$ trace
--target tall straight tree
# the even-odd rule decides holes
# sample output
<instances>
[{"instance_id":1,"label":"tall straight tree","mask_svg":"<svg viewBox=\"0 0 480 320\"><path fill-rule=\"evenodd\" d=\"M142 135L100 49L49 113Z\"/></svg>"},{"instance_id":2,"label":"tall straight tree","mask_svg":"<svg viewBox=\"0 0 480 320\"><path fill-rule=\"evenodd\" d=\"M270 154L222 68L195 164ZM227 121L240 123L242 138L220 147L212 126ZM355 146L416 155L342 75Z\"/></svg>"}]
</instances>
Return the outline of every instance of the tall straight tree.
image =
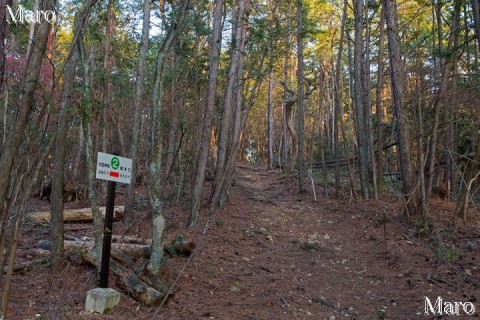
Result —
<instances>
[{"instance_id":1,"label":"tall straight tree","mask_svg":"<svg viewBox=\"0 0 480 320\"><path fill-rule=\"evenodd\" d=\"M383 2L385 13L387 31L391 77L391 82L393 102L397 124L397 135L399 150L399 159L402 181L402 187L407 207L405 213L408 219L410 213L415 211L416 207L415 192L415 187L411 160L408 119L408 114L406 109L405 96L405 87L404 70L401 57L400 48L400 41L398 29L398 21L396 0L386 0Z\"/></svg>"},{"instance_id":2,"label":"tall straight tree","mask_svg":"<svg viewBox=\"0 0 480 320\"><path fill-rule=\"evenodd\" d=\"M385 21L385 10L382 8L380 20L379 33L378 67L377 77L376 96L376 115L378 124L377 135L377 157L376 161L377 167L377 184L378 194L381 198L383 191L383 163L384 159L383 154L384 128L384 115L382 103L382 92L384 80L383 74L384 72L384 67L385 27L384 29Z\"/></svg>"},{"instance_id":3,"label":"tall straight tree","mask_svg":"<svg viewBox=\"0 0 480 320\"><path fill-rule=\"evenodd\" d=\"M297 0L297 50L298 60L297 64L298 96L298 158L299 192L302 193L306 192L304 178L305 171L304 164L304 142L305 138L304 125L304 84L303 86L304 70L303 35L303 5L302 0Z\"/></svg>"},{"instance_id":4,"label":"tall straight tree","mask_svg":"<svg viewBox=\"0 0 480 320\"><path fill-rule=\"evenodd\" d=\"M64 182L65 160L65 145L67 133L66 128L68 115L67 110L73 90L73 84L76 72L76 66L78 62L79 52L79 42L82 41L83 31L91 9L96 0L88 0L85 4L80 7L75 15L74 24L74 37L71 46L71 54L66 64L65 73L63 81L62 94L57 123L55 148L54 153L54 162L52 184L51 229L52 251L52 271L57 272L60 270L63 259L64 244L63 243L64 236L63 223L63 198Z\"/></svg>"},{"instance_id":5,"label":"tall straight tree","mask_svg":"<svg viewBox=\"0 0 480 320\"><path fill-rule=\"evenodd\" d=\"M353 90L354 96L354 103L356 130L358 144L359 164L361 191L363 198L367 199L369 197L368 186L368 155L367 126L366 109L367 107L365 81L365 63L363 39L363 0L354 1L354 19L355 29L354 52L354 86Z\"/></svg>"},{"instance_id":6,"label":"tall straight tree","mask_svg":"<svg viewBox=\"0 0 480 320\"><path fill-rule=\"evenodd\" d=\"M132 132L130 155L133 164L132 169L132 177L134 177L132 183L128 185L127 192L127 199L125 207L125 213L124 220L127 225L132 224L134 217L136 177L138 170L138 148L140 137L140 128L142 108L142 99L144 91L145 79L145 63L149 44L150 16L151 12L152 0L144 0L142 35L140 45L140 50L136 72L135 90L134 97L134 114Z\"/></svg>"},{"instance_id":7,"label":"tall straight tree","mask_svg":"<svg viewBox=\"0 0 480 320\"><path fill-rule=\"evenodd\" d=\"M242 104L243 74L243 56L245 47L246 33L248 22L246 18L249 8L250 0L238 0L238 6L234 13L235 19L234 26L233 39L231 51L231 59L226 87L224 95L224 106L221 119L218 143L217 161L215 171L215 179L212 188L211 208L219 205L222 200L224 192L228 188L227 184L228 178L227 172L229 169L227 165L229 158L236 155L235 148L235 142L238 138L240 134L240 128Z\"/></svg>"},{"instance_id":8,"label":"tall straight tree","mask_svg":"<svg viewBox=\"0 0 480 320\"><path fill-rule=\"evenodd\" d=\"M273 169L274 164L273 139L273 107L272 103L273 97L273 70L270 70L269 76L268 87L268 100L267 104L268 114L268 163L268 170Z\"/></svg>"},{"instance_id":9,"label":"tall straight tree","mask_svg":"<svg viewBox=\"0 0 480 320\"><path fill-rule=\"evenodd\" d=\"M203 124L202 135L194 184L192 190L192 201L191 210L188 221L188 227L196 226L199 222L201 200L203 187L205 180L205 176L211 137L211 130L213 119L213 115L215 107L215 102L220 53L222 37L222 24L223 0L216 0L215 9L213 19L213 35L212 39L209 66L209 77L207 97L206 107Z\"/></svg>"},{"instance_id":10,"label":"tall straight tree","mask_svg":"<svg viewBox=\"0 0 480 320\"><path fill-rule=\"evenodd\" d=\"M167 33L163 39L157 54L155 70L155 78L152 96L151 131L151 139L150 143L151 151L151 156L148 168L147 188L149 200L149 205L152 215L152 237L151 256L147 268L152 275L158 275L163 264L163 234L166 220L163 211L163 199L162 194L164 181L164 177L161 170L162 165L163 143L163 119L162 115L163 111L164 87L165 70L169 54L177 37L183 28L188 10L188 0L181 0L177 3L175 15L167 27Z\"/></svg>"},{"instance_id":11,"label":"tall straight tree","mask_svg":"<svg viewBox=\"0 0 480 320\"><path fill-rule=\"evenodd\" d=\"M105 79L103 97L104 105L103 116L103 120L104 124L103 129L102 149L105 153L110 151L111 127L112 112L111 99L112 77L111 75L112 71L112 62L111 47L113 28L113 23L114 0L108 0L107 9L107 21L105 39L104 38L105 46L104 59L103 64L105 75Z\"/></svg>"},{"instance_id":12,"label":"tall straight tree","mask_svg":"<svg viewBox=\"0 0 480 320\"><path fill-rule=\"evenodd\" d=\"M7 209L11 200L8 195L11 184L11 171L15 161L19 161L18 157L19 147L25 134L25 130L27 126L34 104L36 91L42 63L46 55L47 42L50 32L51 24L44 21L42 23L36 24L32 41L35 45L31 46L27 54L27 59L24 73L22 76L20 94L18 100L18 106L16 113L15 123L10 131L6 136L8 137L0 152L0 211L2 215L1 220L8 214ZM40 6L41 10L54 10L54 0L44 0Z\"/></svg>"}]
</instances>

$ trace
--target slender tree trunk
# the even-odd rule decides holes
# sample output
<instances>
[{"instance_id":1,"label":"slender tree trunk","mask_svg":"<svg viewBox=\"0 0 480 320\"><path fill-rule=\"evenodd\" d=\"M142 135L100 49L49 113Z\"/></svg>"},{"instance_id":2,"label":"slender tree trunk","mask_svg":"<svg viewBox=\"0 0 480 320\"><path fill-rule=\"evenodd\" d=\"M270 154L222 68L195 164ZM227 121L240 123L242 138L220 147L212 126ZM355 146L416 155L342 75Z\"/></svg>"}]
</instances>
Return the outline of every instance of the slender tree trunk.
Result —
<instances>
[{"instance_id":1,"label":"slender tree trunk","mask_svg":"<svg viewBox=\"0 0 480 320\"><path fill-rule=\"evenodd\" d=\"M158 275L159 271L163 264L163 234L166 221L163 212L163 200L162 195L164 180L165 176L161 173L163 145L163 121L162 116L164 92L163 86L165 74L165 68L168 56L174 43L184 24L187 12L188 0L182 0L178 5L175 18L166 35L163 40L157 55L154 86L153 90L152 101L151 147L151 155L148 170L147 188L149 199L149 206L152 213L152 247L150 260L147 267L148 271L154 276Z\"/></svg>"},{"instance_id":2,"label":"slender tree trunk","mask_svg":"<svg viewBox=\"0 0 480 320\"><path fill-rule=\"evenodd\" d=\"M383 193L383 183L384 159L383 154L384 126L383 122L384 117L384 113L382 103L382 94L384 79L383 80L384 64L384 50L385 34L384 30L385 20L385 10L381 9L379 40L378 67L377 77L376 96L376 115L378 124L377 137L377 157L376 161L377 167L377 184L378 196L381 197Z\"/></svg>"},{"instance_id":3,"label":"slender tree trunk","mask_svg":"<svg viewBox=\"0 0 480 320\"><path fill-rule=\"evenodd\" d=\"M211 44L209 77L206 108L203 125L202 135L194 184L192 190L192 208L189 216L188 227L196 226L199 222L200 211L202 192L205 179L206 168L208 159L212 129L213 115L215 107L215 102L220 51L222 36L221 28L222 24L223 0L216 0L213 22L213 35Z\"/></svg>"},{"instance_id":4,"label":"slender tree trunk","mask_svg":"<svg viewBox=\"0 0 480 320\"><path fill-rule=\"evenodd\" d=\"M51 201L51 224L50 234L52 242L52 262L51 267L53 272L59 272L61 268L64 258L64 251L63 204L64 180L65 158L65 143L67 134L66 129L68 113L67 112L67 106L70 105L70 97L72 93L78 54L75 52L67 63L65 70L65 74L62 87L62 95L56 130L56 140L54 153ZM80 30L75 31L80 33Z\"/></svg>"},{"instance_id":5,"label":"slender tree trunk","mask_svg":"<svg viewBox=\"0 0 480 320\"><path fill-rule=\"evenodd\" d=\"M420 213L423 220L425 223L428 216L428 210L426 200L425 175L424 177L424 166L423 143L423 120L420 95L420 87L418 81L421 81L417 78L416 91L416 99L418 119L419 129L417 141L418 155L418 167L420 187Z\"/></svg>"},{"instance_id":6,"label":"slender tree trunk","mask_svg":"<svg viewBox=\"0 0 480 320\"><path fill-rule=\"evenodd\" d=\"M385 19L386 18L389 53L393 102L397 124L397 133L399 152L399 158L402 180L403 191L406 203L408 204L405 212L408 219L410 213L414 212L417 204L415 198L415 185L413 182L413 173L411 159L409 134L408 117L405 100L405 91L404 69L402 63L400 48L400 42L398 30L398 20L396 4L396 0L384 0Z\"/></svg>"},{"instance_id":7,"label":"slender tree trunk","mask_svg":"<svg viewBox=\"0 0 480 320\"><path fill-rule=\"evenodd\" d=\"M52 243L52 262L51 267L53 272L60 272L64 257L64 251L63 200L66 146L65 145L67 133L67 106L70 105L70 97L73 91L73 86L79 54L79 42L83 41L83 31L91 9L96 0L90 0L80 7L75 15L74 24L74 34L73 41L71 45L72 55L70 55L65 68L65 75L63 80L62 95L56 131L52 185L51 226L50 234ZM85 74L85 80L89 76Z\"/></svg>"},{"instance_id":8,"label":"slender tree trunk","mask_svg":"<svg viewBox=\"0 0 480 320\"><path fill-rule=\"evenodd\" d=\"M6 17L7 11L7 5L10 6L12 5L12 0L1 0L0 5L0 90L3 84L5 72L6 62L5 39L8 32L7 29L7 21ZM5 131L5 126L4 129Z\"/></svg>"},{"instance_id":9,"label":"slender tree trunk","mask_svg":"<svg viewBox=\"0 0 480 320\"><path fill-rule=\"evenodd\" d=\"M325 160L325 146L324 142L325 118L325 105L323 97L324 96L324 92L323 88L324 84L324 74L323 65L320 65L320 69L318 78L319 80L319 137L320 153L321 157L323 178L324 186L324 195L328 197L328 173Z\"/></svg>"},{"instance_id":10,"label":"slender tree trunk","mask_svg":"<svg viewBox=\"0 0 480 320\"><path fill-rule=\"evenodd\" d=\"M135 199L136 177L138 173L139 162L138 159L138 153L141 131L140 127L142 110L143 104L142 105L145 81L145 65L148 48L148 43L150 24L150 17L152 2L152 0L145 0L144 2L143 21L141 42L139 50L140 52L136 71L136 75L134 99L134 111L131 144L130 153L130 157L132 160L132 173L133 181L127 187L126 201L124 217L125 224L129 225L133 223L134 217Z\"/></svg>"},{"instance_id":11,"label":"slender tree trunk","mask_svg":"<svg viewBox=\"0 0 480 320\"><path fill-rule=\"evenodd\" d=\"M480 11L479 0L471 0L471 2L473 14L475 28L475 32L479 46L480 44Z\"/></svg>"},{"instance_id":12,"label":"slender tree trunk","mask_svg":"<svg viewBox=\"0 0 480 320\"><path fill-rule=\"evenodd\" d=\"M183 87L183 75L179 72L180 60L180 54L175 51L173 61L174 59L174 64L171 102L172 108L171 107L170 125L168 137L167 155L166 166L166 172L167 182L174 168L175 164L176 152L178 143L178 139L179 111L182 107ZM181 44L178 45L181 47Z\"/></svg>"},{"instance_id":13,"label":"slender tree trunk","mask_svg":"<svg viewBox=\"0 0 480 320\"><path fill-rule=\"evenodd\" d=\"M31 49L28 53L26 65L20 92L17 114L13 128L9 134L4 146L0 152L0 208L3 215L7 214L4 205L7 198L7 194L10 183L10 173L23 137L34 102L34 94L37 87L39 75L43 60L46 54L46 48L48 37L50 32L51 24L44 22L36 26L33 40L36 45L31 47ZM49 0L44 2L41 10L54 10L53 0Z\"/></svg>"},{"instance_id":14,"label":"slender tree trunk","mask_svg":"<svg viewBox=\"0 0 480 320\"><path fill-rule=\"evenodd\" d=\"M107 15L107 22L105 39L104 68L105 73L104 94L104 110L103 114L104 120L104 126L102 144L102 150L105 152L109 152L111 145L111 120L112 116L111 97L111 89L112 85L111 80L112 64L112 60L110 52L111 45L111 41L113 29L113 22L114 0L108 0ZM116 152L119 150L113 150Z\"/></svg>"},{"instance_id":15,"label":"slender tree trunk","mask_svg":"<svg viewBox=\"0 0 480 320\"><path fill-rule=\"evenodd\" d=\"M231 61L227 83L225 90L224 101L224 108L220 128L218 145L217 160L214 183L212 187L212 196L210 201L211 209L222 204L224 196L228 190L231 182L237 155L237 143L240 136L241 118L243 92L243 55L245 47L246 33L248 22L248 13L250 4L249 0L238 0L238 9L235 14L234 39L232 46Z\"/></svg>"},{"instance_id":16,"label":"slender tree trunk","mask_svg":"<svg viewBox=\"0 0 480 320\"><path fill-rule=\"evenodd\" d=\"M288 156L289 140L287 136L287 129L291 132L289 125L288 119L289 115L289 110L287 106L288 102L288 83L289 61L289 57L290 43L289 39L290 37L291 21L290 17L291 13L291 1L289 1L289 10L287 20L287 25L286 44L284 60L283 73L283 88L284 90L282 102L283 109L282 116L282 135L284 139L282 156L282 160L288 172L291 170L291 166L289 165Z\"/></svg>"},{"instance_id":17,"label":"slender tree trunk","mask_svg":"<svg viewBox=\"0 0 480 320\"><path fill-rule=\"evenodd\" d=\"M356 128L359 158L359 168L362 197L365 199L369 199L368 182L368 148L366 126L367 120L365 116L366 103L365 98L365 68L363 37L362 33L364 24L363 23L363 0L359 1L354 1L354 15L355 29L354 52L354 62L353 66L354 72L354 105L356 124Z\"/></svg>"},{"instance_id":18,"label":"slender tree trunk","mask_svg":"<svg viewBox=\"0 0 480 320\"><path fill-rule=\"evenodd\" d=\"M368 7L369 3L370 2L366 1L365 8L366 39L365 48L365 76L364 76L366 104L365 105L365 129L367 148L367 171L373 186L373 193L374 199L378 199L377 175L376 171L377 171L375 155L372 122L372 113L371 84L370 79L371 79L370 56L370 32L369 11Z\"/></svg>"},{"instance_id":19,"label":"slender tree trunk","mask_svg":"<svg viewBox=\"0 0 480 320\"><path fill-rule=\"evenodd\" d=\"M302 0L297 0L297 47L298 63L297 67L298 93L298 162L299 188L299 193L306 193L305 183L304 152L304 142L305 138L304 125L304 91L303 76L304 72L303 42L303 5Z\"/></svg>"},{"instance_id":20,"label":"slender tree trunk","mask_svg":"<svg viewBox=\"0 0 480 320\"><path fill-rule=\"evenodd\" d=\"M95 154L96 150L94 123L95 119L98 115L92 102L92 93L93 73L94 47L92 44L88 57L82 37L79 37L78 43L79 51L79 55L82 65L84 79L82 96L84 103L81 104L80 112L82 116L81 126L84 132L85 142L85 149L87 168L87 175L88 197L89 202L92 212L94 231L97 271L100 272L103 242L102 234L103 228L103 221L102 216L98 207L96 192L95 188L96 160ZM89 7L90 9L96 0L92 0ZM87 21L85 19L81 21Z\"/></svg>"},{"instance_id":21,"label":"slender tree trunk","mask_svg":"<svg viewBox=\"0 0 480 320\"><path fill-rule=\"evenodd\" d=\"M273 81L272 79L273 73L272 69L269 74L269 82L268 89L269 87L268 96L267 108L268 110L268 147L269 155L268 168L269 170L273 169L274 164L273 141L273 107L272 103L273 97Z\"/></svg>"}]
</instances>

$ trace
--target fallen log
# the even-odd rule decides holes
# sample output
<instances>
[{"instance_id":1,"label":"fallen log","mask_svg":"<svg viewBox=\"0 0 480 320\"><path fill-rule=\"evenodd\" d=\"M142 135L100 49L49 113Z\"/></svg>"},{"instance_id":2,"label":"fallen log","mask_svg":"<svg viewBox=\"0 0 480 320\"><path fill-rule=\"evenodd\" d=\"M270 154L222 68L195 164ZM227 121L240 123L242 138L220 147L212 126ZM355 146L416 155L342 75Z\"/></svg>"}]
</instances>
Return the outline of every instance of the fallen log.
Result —
<instances>
[{"instance_id":1,"label":"fallen log","mask_svg":"<svg viewBox=\"0 0 480 320\"><path fill-rule=\"evenodd\" d=\"M127 236L112 235L112 242L127 243L136 244L151 245L152 241L150 238L143 238Z\"/></svg>"},{"instance_id":2,"label":"fallen log","mask_svg":"<svg viewBox=\"0 0 480 320\"><path fill-rule=\"evenodd\" d=\"M129 256L134 259L139 259L137 258L143 257L147 258L150 257L151 251L151 245L147 244L127 243L120 242L116 242L112 241L111 247L112 249L123 253ZM170 242L164 242L164 253L167 254L190 255L196 247L194 242L181 242L183 243L176 242L173 244ZM65 240L64 243L65 249L68 250L75 247L79 244L85 244L93 248L93 242L91 241ZM150 242L148 238L146 242Z\"/></svg>"},{"instance_id":3,"label":"fallen log","mask_svg":"<svg viewBox=\"0 0 480 320\"><path fill-rule=\"evenodd\" d=\"M81 209L74 209L64 210L64 222L89 222L93 221L92 213L91 208L83 208ZM45 222L50 222L51 216L51 211L42 211L38 212L31 213L28 217L31 221L38 223ZM114 209L113 220L117 221L123 218L124 206L115 206ZM106 207L100 207L100 212L104 218Z\"/></svg>"},{"instance_id":4,"label":"fallen log","mask_svg":"<svg viewBox=\"0 0 480 320\"><path fill-rule=\"evenodd\" d=\"M125 290L138 301L148 306L157 305L164 299L168 291L162 292L152 287L140 279L138 275L136 275L134 271L124 266L115 259L110 259L110 271L116 275L117 285ZM92 248L82 249L82 258L89 263L94 266L96 265L95 253Z\"/></svg>"},{"instance_id":5,"label":"fallen log","mask_svg":"<svg viewBox=\"0 0 480 320\"><path fill-rule=\"evenodd\" d=\"M13 270L15 272L25 272L30 270L37 266L47 264L49 261L50 257L44 257L36 259L25 261L18 263L15 264ZM7 267L5 267L3 272L6 274L7 270Z\"/></svg>"},{"instance_id":6,"label":"fallen log","mask_svg":"<svg viewBox=\"0 0 480 320\"><path fill-rule=\"evenodd\" d=\"M117 251L129 256L133 259L137 259L141 257L146 257L146 258L150 257L151 252L150 245L144 245L125 243L114 243L112 242L111 246L112 250ZM82 240L64 240L64 246L65 250L72 252L76 250L76 248L84 248L82 247L91 248L94 246L94 242L89 240L86 241ZM44 250L46 245L43 245Z\"/></svg>"}]
</instances>

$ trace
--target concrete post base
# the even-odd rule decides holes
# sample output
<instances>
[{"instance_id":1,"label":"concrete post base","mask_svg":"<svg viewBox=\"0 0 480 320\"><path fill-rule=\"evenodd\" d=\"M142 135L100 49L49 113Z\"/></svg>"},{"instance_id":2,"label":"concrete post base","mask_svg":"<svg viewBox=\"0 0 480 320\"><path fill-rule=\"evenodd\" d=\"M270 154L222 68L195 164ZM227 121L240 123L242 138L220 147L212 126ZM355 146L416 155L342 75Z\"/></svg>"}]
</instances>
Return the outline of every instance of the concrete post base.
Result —
<instances>
[{"instance_id":1,"label":"concrete post base","mask_svg":"<svg viewBox=\"0 0 480 320\"><path fill-rule=\"evenodd\" d=\"M102 314L108 313L111 310L119 303L120 297L120 293L113 289L109 288L95 288L87 292L85 307L86 312L96 312Z\"/></svg>"}]
</instances>

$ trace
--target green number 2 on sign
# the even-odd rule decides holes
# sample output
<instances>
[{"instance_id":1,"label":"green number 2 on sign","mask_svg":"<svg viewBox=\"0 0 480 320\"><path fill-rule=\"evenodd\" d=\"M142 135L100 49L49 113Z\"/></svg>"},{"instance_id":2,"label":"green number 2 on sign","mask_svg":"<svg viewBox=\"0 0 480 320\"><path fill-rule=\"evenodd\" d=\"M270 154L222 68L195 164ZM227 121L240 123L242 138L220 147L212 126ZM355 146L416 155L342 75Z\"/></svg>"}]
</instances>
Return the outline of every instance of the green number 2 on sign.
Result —
<instances>
[{"instance_id":1,"label":"green number 2 on sign","mask_svg":"<svg viewBox=\"0 0 480 320\"><path fill-rule=\"evenodd\" d=\"M113 157L111 160L111 165L112 169L116 170L117 169L118 169L120 165L120 161L117 157Z\"/></svg>"}]
</instances>

